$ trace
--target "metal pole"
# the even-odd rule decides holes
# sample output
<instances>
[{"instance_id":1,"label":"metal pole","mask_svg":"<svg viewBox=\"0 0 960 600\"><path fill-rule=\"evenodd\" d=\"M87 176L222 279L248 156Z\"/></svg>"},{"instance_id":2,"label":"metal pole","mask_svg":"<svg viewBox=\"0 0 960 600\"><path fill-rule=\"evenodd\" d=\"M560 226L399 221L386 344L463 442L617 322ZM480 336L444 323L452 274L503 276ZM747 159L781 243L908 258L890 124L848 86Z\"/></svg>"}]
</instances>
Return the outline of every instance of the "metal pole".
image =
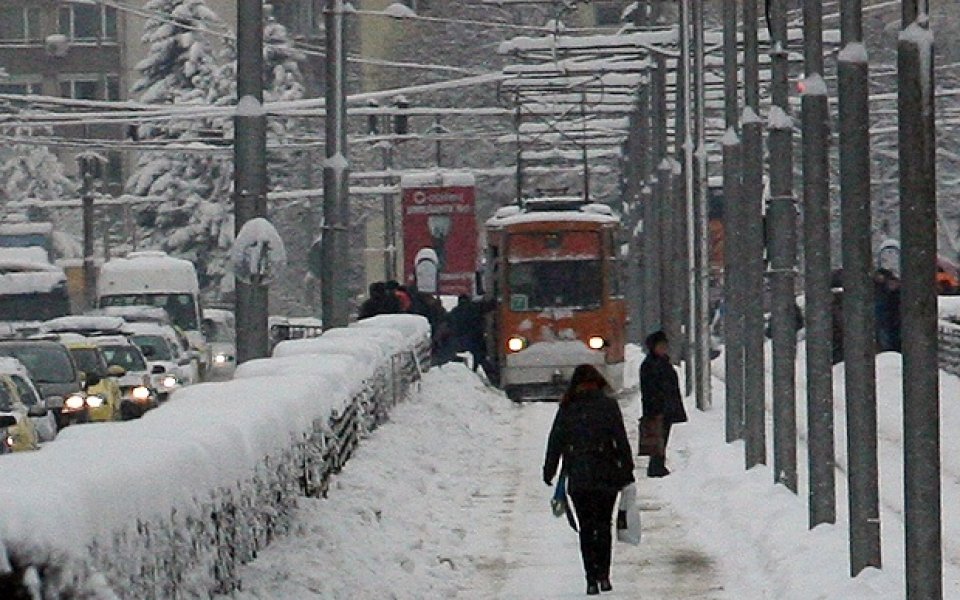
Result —
<instances>
[{"instance_id":1,"label":"metal pole","mask_svg":"<svg viewBox=\"0 0 960 600\"><path fill-rule=\"evenodd\" d=\"M745 464L747 469L766 462L766 432L764 331L765 325L764 306L765 284L764 278L763 165L763 122L759 116L759 47L757 35L757 0L744 0L743 7L745 108L741 120L743 131L743 252L742 269L745 294L743 306L744 382L744 418Z\"/></svg>"},{"instance_id":2,"label":"metal pole","mask_svg":"<svg viewBox=\"0 0 960 600\"><path fill-rule=\"evenodd\" d=\"M805 305L808 443L809 527L836 522L835 457L832 359L833 355L831 269L829 150L830 136L828 93L823 77L824 67L822 33L822 0L804 0L804 59L805 77L802 90L803 198L804 215Z\"/></svg>"},{"instance_id":3,"label":"metal pole","mask_svg":"<svg viewBox=\"0 0 960 600\"><path fill-rule=\"evenodd\" d=\"M771 313L773 348L773 389L774 479L793 492L797 492L796 390L795 375L796 351L796 304L795 281L797 238L797 218L793 190L792 148L793 140L793 122L789 112L789 66L787 50L787 13L786 0L770 0L770 18L772 25L772 105L769 118L770 182L771 196L768 215L770 222L770 275L772 302Z\"/></svg>"},{"instance_id":4,"label":"metal pole","mask_svg":"<svg viewBox=\"0 0 960 600\"><path fill-rule=\"evenodd\" d=\"M677 69L675 106L676 120L674 136L676 156L681 170L679 179L675 183L675 189L682 207L683 236L677 239L683 246L682 260L683 276L679 281L683 289L676 301L683 306L683 327L686 391L687 396L694 394L696 349L695 330L696 316L694 310L696 298L696 284L694 276L695 239L693 233L695 228L693 198L693 142L689 112L691 83L690 64L691 37L690 33L691 21L690 0L679 0L680 37Z\"/></svg>"},{"instance_id":5,"label":"metal pole","mask_svg":"<svg viewBox=\"0 0 960 600\"><path fill-rule=\"evenodd\" d=\"M331 0L326 3L325 17L326 21L326 129L325 142L326 160L324 164L324 223L322 243L322 286L321 290L324 328L345 327L349 320L348 278L343 275L350 265L349 246L350 212L349 203L349 166L346 130L346 59L344 32L344 0Z\"/></svg>"},{"instance_id":6,"label":"metal pole","mask_svg":"<svg viewBox=\"0 0 960 600\"><path fill-rule=\"evenodd\" d=\"M740 275L742 259L741 186L740 140L737 132L739 115L739 68L737 38L737 0L723 0L722 10L724 73L724 109L726 132L722 141L723 149L724 239L724 289L723 320L725 375L725 438L728 443L743 437L743 357L741 305L745 294L741 294L743 283Z\"/></svg>"},{"instance_id":7,"label":"metal pole","mask_svg":"<svg viewBox=\"0 0 960 600\"><path fill-rule=\"evenodd\" d=\"M670 204L671 223L669 228L663 230L671 232L672 243L667 256L670 261L665 279L664 306L669 317L665 329L669 339L684 340L687 325L686 320L689 314L686 298L689 290L688 281L689 271L687 267L687 232L685 182L681 162L669 158L670 174L669 184L671 192L667 197ZM692 368L686 368L686 382L688 393L692 388ZM672 360L679 365L681 358L687 362L685 366L689 367L689 354L679 354Z\"/></svg>"},{"instance_id":8,"label":"metal pole","mask_svg":"<svg viewBox=\"0 0 960 600\"><path fill-rule=\"evenodd\" d=\"M694 215L693 221L694 261L693 283L695 290L692 314L696 357L695 361L696 397L697 408L702 411L710 409L712 405L710 342L710 275L708 193L709 181L707 167L705 104L706 100L705 85L705 30L704 0L692 0L694 37L692 45L693 52L694 98L695 113L694 126L696 148L692 160L691 176L695 176L695 183L691 188L695 193L691 199Z\"/></svg>"},{"instance_id":9,"label":"metal pole","mask_svg":"<svg viewBox=\"0 0 960 600\"><path fill-rule=\"evenodd\" d=\"M241 0L238 5L237 50L237 93L241 109L235 119L235 220L236 234L251 219L266 216L267 173L266 158L266 114L262 107L263 97L263 4L261 0ZM269 356L268 326L268 295L266 286L238 281L236 287L237 363Z\"/></svg>"},{"instance_id":10,"label":"metal pole","mask_svg":"<svg viewBox=\"0 0 960 600\"><path fill-rule=\"evenodd\" d=\"M644 337L662 326L664 305L662 303L664 278L662 257L664 253L663 238L663 224L661 220L661 212L669 193L662 177L662 170L658 170L657 179L653 187L652 196L642 206L643 225L642 254L644 263L643 278L643 325L646 330L642 332Z\"/></svg>"},{"instance_id":11,"label":"metal pole","mask_svg":"<svg viewBox=\"0 0 960 600\"><path fill-rule=\"evenodd\" d=\"M396 216L395 199L393 193L385 193L382 197L382 203L384 226L384 253L385 267L384 274L387 281L397 280L396 265ZM383 146L383 165L385 170L389 172L393 170L393 156L394 148L393 144L388 142ZM393 179L389 176L384 179L384 185L389 186L393 184Z\"/></svg>"},{"instance_id":12,"label":"metal pole","mask_svg":"<svg viewBox=\"0 0 960 600\"><path fill-rule=\"evenodd\" d=\"M900 206L902 243L901 270L903 275L902 310L905 517L906 561L906 600L939 600L943 598L941 507L941 473L939 409L937 300L933 283L936 272L937 240L937 219L934 50L934 37L929 26L926 1L919 7L916 0L906 0L903 4L903 23L907 26L900 35L898 65L899 76Z\"/></svg>"},{"instance_id":13,"label":"metal pole","mask_svg":"<svg viewBox=\"0 0 960 600\"><path fill-rule=\"evenodd\" d=\"M841 50L838 57L840 151L840 178L842 225L844 343L850 526L850 574L856 577L865 567L881 567L877 441L877 417L875 375L875 328L872 247L868 56L862 37L862 0L841 0Z\"/></svg>"}]
</instances>

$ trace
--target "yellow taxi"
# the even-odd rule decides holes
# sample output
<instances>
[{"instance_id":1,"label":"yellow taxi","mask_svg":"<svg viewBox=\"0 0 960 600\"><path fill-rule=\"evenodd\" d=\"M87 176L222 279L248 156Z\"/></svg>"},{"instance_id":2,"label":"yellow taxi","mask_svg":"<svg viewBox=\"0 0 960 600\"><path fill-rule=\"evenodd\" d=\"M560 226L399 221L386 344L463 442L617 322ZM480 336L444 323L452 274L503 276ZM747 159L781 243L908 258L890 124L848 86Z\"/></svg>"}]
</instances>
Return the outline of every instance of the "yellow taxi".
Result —
<instances>
[{"instance_id":1,"label":"yellow taxi","mask_svg":"<svg viewBox=\"0 0 960 600\"><path fill-rule=\"evenodd\" d=\"M121 367L109 366L99 347L94 343L87 341L82 342L68 341L66 345L82 376L86 393L86 404L88 408L89 422L100 422L121 420L121 410L122 394L117 379L126 373Z\"/></svg>"},{"instance_id":2,"label":"yellow taxi","mask_svg":"<svg viewBox=\"0 0 960 600\"><path fill-rule=\"evenodd\" d=\"M0 375L0 454L35 450L39 448L39 437L27 406L21 401L16 384L8 375Z\"/></svg>"}]
</instances>

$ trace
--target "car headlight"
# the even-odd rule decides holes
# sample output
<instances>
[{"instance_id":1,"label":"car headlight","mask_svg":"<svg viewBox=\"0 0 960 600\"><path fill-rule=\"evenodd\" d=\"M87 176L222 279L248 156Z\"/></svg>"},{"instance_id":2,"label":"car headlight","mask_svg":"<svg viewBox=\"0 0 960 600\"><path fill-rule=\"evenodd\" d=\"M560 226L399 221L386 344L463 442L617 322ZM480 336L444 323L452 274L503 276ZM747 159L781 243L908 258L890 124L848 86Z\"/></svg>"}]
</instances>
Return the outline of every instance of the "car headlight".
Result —
<instances>
[{"instance_id":1,"label":"car headlight","mask_svg":"<svg viewBox=\"0 0 960 600\"><path fill-rule=\"evenodd\" d=\"M11 449L13 448L15 441L12 435L6 435L1 438L3 444L6 448Z\"/></svg>"},{"instance_id":2,"label":"car headlight","mask_svg":"<svg viewBox=\"0 0 960 600\"><path fill-rule=\"evenodd\" d=\"M523 338L518 336L514 336L509 338L507 342L507 348L512 352L519 352L523 350L527 347L527 341Z\"/></svg>"},{"instance_id":3,"label":"car headlight","mask_svg":"<svg viewBox=\"0 0 960 600\"><path fill-rule=\"evenodd\" d=\"M589 348L596 350L602 350L607 344L606 340L600 336L593 336L589 338L588 343Z\"/></svg>"},{"instance_id":4,"label":"car headlight","mask_svg":"<svg viewBox=\"0 0 960 600\"><path fill-rule=\"evenodd\" d=\"M173 388L177 386L179 382L176 377L167 375L161 381L162 386L166 388Z\"/></svg>"},{"instance_id":5,"label":"car headlight","mask_svg":"<svg viewBox=\"0 0 960 600\"><path fill-rule=\"evenodd\" d=\"M229 361L229 357L225 354L219 353L214 356L214 362L219 365L224 365Z\"/></svg>"},{"instance_id":6,"label":"car headlight","mask_svg":"<svg viewBox=\"0 0 960 600\"><path fill-rule=\"evenodd\" d=\"M79 395L70 395L64 402L64 408L71 410L82 410L85 404L85 400L83 396Z\"/></svg>"},{"instance_id":7,"label":"car headlight","mask_svg":"<svg viewBox=\"0 0 960 600\"><path fill-rule=\"evenodd\" d=\"M100 396L95 395L91 395L86 397L86 404L92 408L98 408L104 405L104 399Z\"/></svg>"},{"instance_id":8,"label":"car headlight","mask_svg":"<svg viewBox=\"0 0 960 600\"><path fill-rule=\"evenodd\" d=\"M138 386L132 389L131 394L132 398L136 400L148 400L151 395L149 388L142 386Z\"/></svg>"}]
</instances>

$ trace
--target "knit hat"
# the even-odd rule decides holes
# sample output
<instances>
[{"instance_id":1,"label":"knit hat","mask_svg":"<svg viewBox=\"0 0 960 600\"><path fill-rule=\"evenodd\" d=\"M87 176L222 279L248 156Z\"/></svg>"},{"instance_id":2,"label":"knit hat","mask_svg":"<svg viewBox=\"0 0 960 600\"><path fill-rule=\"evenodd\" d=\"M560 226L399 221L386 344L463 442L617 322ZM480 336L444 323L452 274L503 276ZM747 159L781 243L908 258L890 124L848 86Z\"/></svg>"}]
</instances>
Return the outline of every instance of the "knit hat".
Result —
<instances>
[{"instance_id":1,"label":"knit hat","mask_svg":"<svg viewBox=\"0 0 960 600\"><path fill-rule=\"evenodd\" d=\"M667 335L661 330L653 333L649 335L646 339L645 344L648 350L648 351L652 352L657 345L661 343L667 343L668 341Z\"/></svg>"}]
</instances>

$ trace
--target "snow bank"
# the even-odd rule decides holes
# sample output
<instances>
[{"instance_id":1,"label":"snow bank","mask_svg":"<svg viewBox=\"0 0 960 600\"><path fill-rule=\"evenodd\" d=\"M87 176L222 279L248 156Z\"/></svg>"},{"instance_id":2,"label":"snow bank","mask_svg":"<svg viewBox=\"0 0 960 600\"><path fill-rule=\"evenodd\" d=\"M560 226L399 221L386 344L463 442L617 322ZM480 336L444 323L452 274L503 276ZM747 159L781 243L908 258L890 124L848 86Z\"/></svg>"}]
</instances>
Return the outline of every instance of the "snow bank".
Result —
<instances>
[{"instance_id":1,"label":"snow bank","mask_svg":"<svg viewBox=\"0 0 960 600\"><path fill-rule=\"evenodd\" d=\"M80 592L91 598L201 597L238 589L237 569L289 528L297 497L325 495L330 477L350 457L364 431L382 421L367 417L403 398L420 371L415 351L430 338L412 321L384 321L376 328L346 330L336 351L316 343L309 352L241 364L233 381L202 384L178 390L167 404L136 421L72 427L40 452L5 457L0 482L0 575L10 572L29 578L40 572L44 585L62 594Z\"/></svg>"}]
</instances>

